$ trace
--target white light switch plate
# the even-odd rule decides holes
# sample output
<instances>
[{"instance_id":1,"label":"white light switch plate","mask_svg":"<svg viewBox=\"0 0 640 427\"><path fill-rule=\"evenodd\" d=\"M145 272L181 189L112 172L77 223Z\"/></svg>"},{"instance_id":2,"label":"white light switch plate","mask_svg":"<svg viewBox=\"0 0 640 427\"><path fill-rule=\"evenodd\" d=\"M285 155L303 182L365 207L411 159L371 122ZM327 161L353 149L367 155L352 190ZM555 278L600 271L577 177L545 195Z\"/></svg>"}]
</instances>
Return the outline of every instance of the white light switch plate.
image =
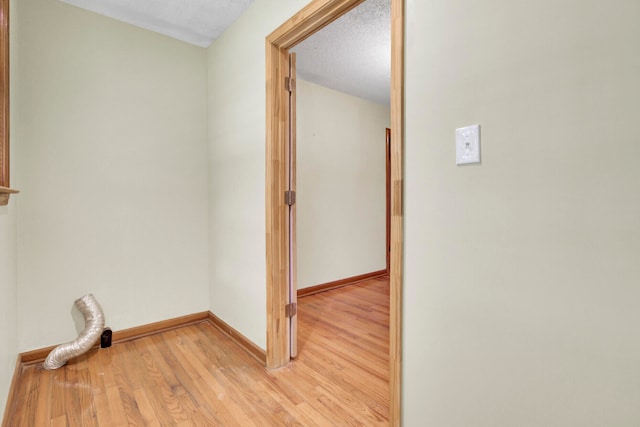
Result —
<instances>
[{"instance_id":1,"label":"white light switch plate","mask_svg":"<svg viewBox=\"0 0 640 427\"><path fill-rule=\"evenodd\" d=\"M480 125L473 125L471 126L456 129L456 165L475 163L480 163Z\"/></svg>"}]
</instances>

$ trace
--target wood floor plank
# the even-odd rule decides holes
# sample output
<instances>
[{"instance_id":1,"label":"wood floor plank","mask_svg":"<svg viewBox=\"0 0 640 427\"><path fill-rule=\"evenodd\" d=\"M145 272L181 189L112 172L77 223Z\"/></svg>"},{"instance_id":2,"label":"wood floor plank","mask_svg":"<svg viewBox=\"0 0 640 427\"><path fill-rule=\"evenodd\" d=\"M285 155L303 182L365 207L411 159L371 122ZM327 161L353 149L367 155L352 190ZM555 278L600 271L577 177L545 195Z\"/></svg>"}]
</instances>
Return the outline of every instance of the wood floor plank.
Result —
<instances>
[{"instance_id":1,"label":"wood floor plank","mask_svg":"<svg viewBox=\"0 0 640 427\"><path fill-rule=\"evenodd\" d=\"M147 345L148 352L143 353L142 358L148 372L153 382L159 402L165 405L173 423L178 424L188 421L191 417L191 413L195 411L196 407L194 403L185 393L184 389L175 377L171 368L166 362L154 341L150 339Z\"/></svg>"},{"instance_id":2,"label":"wood floor plank","mask_svg":"<svg viewBox=\"0 0 640 427\"><path fill-rule=\"evenodd\" d=\"M52 419L51 423L51 427L67 427L70 425L68 424L66 415L62 415Z\"/></svg>"},{"instance_id":3,"label":"wood floor plank","mask_svg":"<svg viewBox=\"0 0 640 427\"><path fill-rule=\"evenodd\" d=\"M51 393L51 379L53 374L50 372L41 372L39 376L40 378L39 382L38 399L35 410L34 420L46 420L48 421L52 419L51 414L51 401L49 397Z\"/></svg>"},{"instance_id":4,"label":"wood floor plank","mask_svg":"<svg viewBox=\"0 0 640 427\"><path fill-rule=\"evenodd\" d=\"M103 366L99 365L100 369L92 369L91 365L88 365L87 370L90 376L90 381L92 388L93 398L95 402L95 412L97 421L97 425L113 425L115 424L112 417L112 413L110 408L109 401L104 382ZM95 357L100 360L101 358L97 351Z\"/></svg>"},{"instance_id":5,"label":"wood floor plank","mask_svg":"<svg viewBox=\"0 0 640 427\"><path fill-rule=\"evenodd\" d=\"M111 417L111 423L115 426L121 426L128 425L125 408L122 400L120 397L120 392L115 375L119 370L114 362L113 355L117 349L114 348L107 348L98 352L98 376L102 378L102 382L108 406L102 411L108 411ZM105 425L101 423L100 425Z\"/></svg>"},{"instance_id":6,"label":"wood floor plank","mask_svg":"<svg viewBox=\"0 0 640 427\"><path fill-rule=\"evenodd\" d=\"M186 376L182 379L187 383L189 388L197 391L199 395L199 401L206 405L205 413L214 417L220 425L229 426L240 425L240 422L245 421L249 425L253 425L228 401L226 391L220 385L215 378L211 376L205 367L201 366L195 357L185 348L186 340L180 337L171 350L176 359L185 369Z\"/></svg>"},{"instance_id":7,"label":"wood floor plank","mask_svg":"<svg viewBox=\"0 0 640 427\"><path fill-rule=\"evenodd\" d=\"M95 349L54 371L43 370L40 364L25 365L7 414L8 426L102 426L106 427L131 426L227 427L274 426L326 427L331 426L388 426L389 401L389 281L385 278L376 278L354 285L299 298L299 357L284 368L269 371L207 320L134 340L118 343L107 349Z\"/></svg>"},{"instance_id":8,"label":"wood floor plank","mask_svg":"<svg viewBox=\"0 0 640 427\"><path fill-rule=\"evenodd\" d=\"M132 345L135 350L135 360L132 366L134 373L129 372L129 374L137 378L137 383L141 386L133 391L139 408L148 425L150 421L143 411L142 403L154 414L153 420L161 425L172 425L176 422L174 415L180 416L181 411L179 405L171 392L166 385L151 356L149 351L153 344L148 336L132 342ZM184 416L178 421L184 421Z\"/></svg>"},{"instance_id":9,"label":"wood floor plank","mask_svg":"<svg viewBox=\"0 0 640 427\"><path fill-rule=\"evenodd\" d=\"M151 404L145 389L136 389L134 392L135 401L145 422L145 426L154 427L161 427L161 425L172 425L171 423L167 423L161 424L157 416L156 408Z\"/></svg>"},{"instance_id":10,"label":"wood floor plank","mask_svg":"<svg viewBox=\"0 0 640 427\"><path fill-rule=\"evenodd\" d=\"M132 356L128 346L113 346L114 354L116 352L112 366L120 400L124 411L128 426L140 427L145 425L144 419L137 405L134 393L135 390L126 371L128 363Z\"/></svg>"},{"instance_id":11,"label":"wood floor plank","mask_svg":"<svg viewBox=\"0 0 640 427\"><path fill-rule=\"evenodd\" d=\"M91 390L91 386L88 380L89 376L85 369L78 369L78 366L72 362L65 366L66 375L66 379L64 383L65 411L69 424L73 425L90 426L96 426L95 410Z\"/></svg>"},{"instance_id":12,"label":"wood floor plank","mask_svg":"<svg viewBox=\"0 0 640 427\"><path fill-rule=\"evenodd\" d=\"M15 420L16 425L33 425L35 415L34 398L37 391L37 372L29 367L23 368L19 383L16 392L16 402L12 407L14 414L9 420Z\"/></svg>"},{"instance_id":13,"label":"wood floor plank","mask_svg":"<svg viewBox=\"0 0 640 427\"><path fill-rule=\"evenodd\" d=\"M52 379L51 396L56 396L56 398L51 399L51 418L59 422L63 419L66 424L67 420L64 395L66 388L65 389L66 379L66 369L59 369L54 371L49 371ZM30 367L35 372L43 375L46 371L39 365L33 365Z\"/></svg>"},{"instance_id":14,"label":"wood floor plank","mask_svg":"<svg viewBox=\"0 0 640 427\"><path fill-rule=\"evenodd\" d=\"M307 402L303 402L297 405L296 404L296 409L301 416L312 421L305 425L323 427L329 427L335 425L329 420L325 417L312 405Z\"/></svg>"}]
</instances>

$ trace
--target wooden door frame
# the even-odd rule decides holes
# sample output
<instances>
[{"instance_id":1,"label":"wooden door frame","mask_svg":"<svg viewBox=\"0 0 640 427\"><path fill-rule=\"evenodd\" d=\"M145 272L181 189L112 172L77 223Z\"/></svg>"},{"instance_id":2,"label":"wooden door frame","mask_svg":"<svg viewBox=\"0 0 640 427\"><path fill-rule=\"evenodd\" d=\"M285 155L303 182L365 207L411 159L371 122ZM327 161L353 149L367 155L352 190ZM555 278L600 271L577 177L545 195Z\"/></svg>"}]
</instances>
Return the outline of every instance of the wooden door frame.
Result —
<instances>
[{"instance_id":1,"label":"wooden door frame","mask_svg":"<svg viewBox=\"0 0 640 427\"><path fill-rule=\"evenodd\" d=\"M288 300L288 288L287 207L283 201L286 188L288 117L288 93L285 89L284 80L289 49L360 4L365 0L314 0L284 23L266 38L266 194L266 264L267 304L267 367L274 368L286 365L290 361L285 306ZM399 426L401 413L402 307L403 247L403 140L404 72L404 0L391 0L391 127L393 134L391 149L391 171L392 175L391 204L390 327L390 426Z\"/></svg>"},{"instance_id":2,"label":"wooden door frame","mask_svg":"<svg viewBox=\"0 0 640 427\"><path fill-rule=\"evenodd\" d=\"M390 274L390 266L391 258L390 254L391 240L391 170L391 129L386 127L385 134L385 155L386 171L385 182L386 204L386 244L385 248L386 256L386 273Z\"/></svg>"}]
</instances>

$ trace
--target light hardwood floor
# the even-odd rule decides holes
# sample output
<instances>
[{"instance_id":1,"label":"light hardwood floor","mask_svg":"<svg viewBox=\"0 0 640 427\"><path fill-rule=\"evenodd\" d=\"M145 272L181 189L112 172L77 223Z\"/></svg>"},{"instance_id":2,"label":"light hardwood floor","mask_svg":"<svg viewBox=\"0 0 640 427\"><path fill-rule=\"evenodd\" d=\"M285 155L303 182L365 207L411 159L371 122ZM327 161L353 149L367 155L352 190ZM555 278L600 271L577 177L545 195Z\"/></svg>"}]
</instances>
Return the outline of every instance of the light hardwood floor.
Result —
<instances>
[{"instance_id":1,"label":"light hardwood floor","mask_svg":"<svg viewBox=\"0 0 640 427\"><path fill-rule=\"evenodd\" d=\"M200 426L388 426L389 368L389 279L379 278L335 290L301 298L299 302L299 358L284 368L268 371L216 328L204 322L115 345L107 349L93 350L55 371L42 370L41 364L25 366L13 406L9 408L5 420L8 426Z\"/></svg>"}]
</instances>

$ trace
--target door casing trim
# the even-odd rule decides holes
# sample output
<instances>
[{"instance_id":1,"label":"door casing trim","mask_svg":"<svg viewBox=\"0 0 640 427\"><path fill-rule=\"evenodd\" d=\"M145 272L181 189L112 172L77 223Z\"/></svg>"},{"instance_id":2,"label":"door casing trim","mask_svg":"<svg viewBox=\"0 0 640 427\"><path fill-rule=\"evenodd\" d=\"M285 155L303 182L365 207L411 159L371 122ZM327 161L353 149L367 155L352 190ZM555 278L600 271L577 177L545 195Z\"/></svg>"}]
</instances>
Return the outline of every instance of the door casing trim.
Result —
<instances>
[{"instance_id":1,"label":"door casing trim","mask_svg":"<svg viewBox=\"0 0 640 427\"><path fill-rule=\"evenodd\" d=\"M266 227L267 339L267 368L277 368L289 363L289 341L285 306L288 300L288 211L283 199L287 183L287 142L289 125L288 110L288 92L283 88L289 49L360 4L365 0L314 0L266 37L266 175L265 179ZM405 0L391 0L391 127L393 136L391 143L391 234L390 299L390 405L389 426L401 426L402 314L403 242L403 180L404 96L404 14Z\"/></svg>"}]
</instances>

